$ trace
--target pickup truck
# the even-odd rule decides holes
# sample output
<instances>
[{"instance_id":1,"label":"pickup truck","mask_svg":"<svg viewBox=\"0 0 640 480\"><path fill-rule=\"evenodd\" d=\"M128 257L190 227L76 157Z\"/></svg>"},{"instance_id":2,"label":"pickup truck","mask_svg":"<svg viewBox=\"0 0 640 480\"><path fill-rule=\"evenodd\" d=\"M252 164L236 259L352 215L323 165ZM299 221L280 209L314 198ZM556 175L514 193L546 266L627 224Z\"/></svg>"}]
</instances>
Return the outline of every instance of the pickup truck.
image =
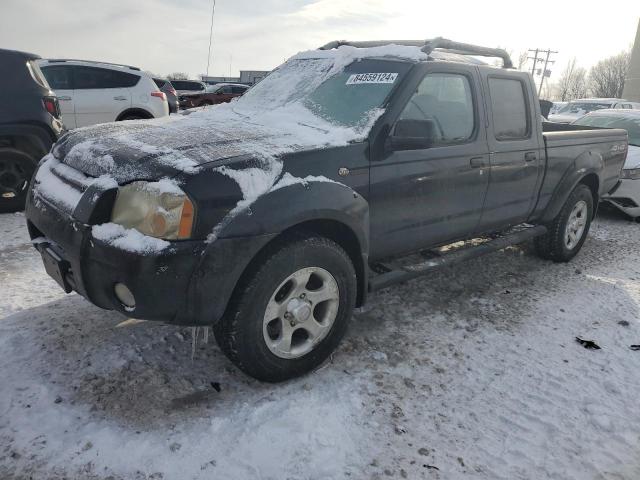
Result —
<instances>
[{"instance_id":1,"label":"pickup truck","mask_svg":"<svg viewBox=\"0 0 640 480\"><path fill-rule=\"evenodd\" d=\"M131 317L194 326L212 326L220 349L244 372L263 381L280 382L316 368L330 355L344 335L354 308L363 305L371 292L513 244L533 240L540 257L558 262L568 262L582 247L601 196L616 186L627 152L627 131L543 124L532 77L514 69L506 52L437 38L427 41L331 43L319 49L297 54L235 102L172 119L95 126L66 134L41 162L31 186L26 212L30 235L47 271L68 292L75 291L96 305ZM487 66L477 56L500 56L505 67ZM418 252L421 261L393 267L398 258Z\"/></svg>"}]
</instances>

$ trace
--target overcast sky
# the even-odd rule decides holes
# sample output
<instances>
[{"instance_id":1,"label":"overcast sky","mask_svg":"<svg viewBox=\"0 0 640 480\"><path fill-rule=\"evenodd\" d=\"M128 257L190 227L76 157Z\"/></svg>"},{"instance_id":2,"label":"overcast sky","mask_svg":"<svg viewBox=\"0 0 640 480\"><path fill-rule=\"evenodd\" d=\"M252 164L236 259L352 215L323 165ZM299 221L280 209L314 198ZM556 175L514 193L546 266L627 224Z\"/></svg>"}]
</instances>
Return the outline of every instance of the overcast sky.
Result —
<instances>
[{"instance_id":1,"label":"overcast sky","mask_svg":"<svg viewBox=\"0 0 640 480\"><path fill-rule=\"evenodd\" d=\"M417 39L441 36L469 43L505 47L515 53L537 47L558 50L555 78L566 61L575 56L586 68L601 59L627 48L632 44L640 16L640 0L590 2L570 0L504 1L476 0L430 1L422 0L217 0L215 15L210 75L236 75L239 69L269 70L296 52L317 47L334 39ZM212 0L0 0L0 47L30 51L45 57L81 58L131 64L163 75L180 70L195 78L206 70Z\"/></svg>"}]
</instances>

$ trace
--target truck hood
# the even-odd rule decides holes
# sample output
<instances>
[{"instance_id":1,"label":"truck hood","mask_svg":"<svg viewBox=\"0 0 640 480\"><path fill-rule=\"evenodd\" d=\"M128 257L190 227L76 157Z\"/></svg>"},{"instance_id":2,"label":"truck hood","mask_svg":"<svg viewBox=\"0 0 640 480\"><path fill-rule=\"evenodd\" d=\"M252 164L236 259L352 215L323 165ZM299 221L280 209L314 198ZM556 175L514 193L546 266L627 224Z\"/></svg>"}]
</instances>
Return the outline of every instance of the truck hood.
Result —
<instances>
[{"instance_id":1,"label":"truck hood","mask_svg":"<svg viewBox=\"0 0 640 480\"><path fill-rule=\"evenodd\" d=\"M53 149L53 154L56 159L92 177L107 176L113 178L120 184L136 180L156 180L181 174L196 174L204 164L217 164L226 159L248 155L258 159L273 160L288 152L339 146L364 139L372 124L382 111L372 116L370 124L358 129L332 125L300 106L267 112L235 111L232 104L224 104L186 114L145 121L138 120L105 124L77 129L64 136Z\"/></svg>"},{"instance_id":2,"label":"truck hood","mask_svg":"<svg viewBox=\"0 0 640 480\"><path fill-rule=\"evenodd\" d=\"M628 149L627 157L623 169L635 169L640 168L640 146L630 145L629 144Z\"/></svg>"}]
</instances>

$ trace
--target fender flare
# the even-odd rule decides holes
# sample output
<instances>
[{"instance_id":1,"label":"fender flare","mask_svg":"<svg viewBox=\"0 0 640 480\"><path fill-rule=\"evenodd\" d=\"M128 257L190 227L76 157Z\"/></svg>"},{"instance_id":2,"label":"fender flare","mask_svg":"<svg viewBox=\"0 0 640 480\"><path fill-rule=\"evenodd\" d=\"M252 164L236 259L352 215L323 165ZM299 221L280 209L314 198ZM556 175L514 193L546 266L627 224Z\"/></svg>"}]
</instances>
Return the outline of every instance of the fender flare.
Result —
<instances>
[{"instance_id":1,"label":"fender flare","mask_svg":"<svg viewBox=\"0 0 640 480\"><path fill-rule=\"evenodd\" d=\"M549 223L558 215L573 190L580 183L588 176L593 175L597 178L597 183L595 191L594 206L594 216L597 209L600 193L599 189L601 184L600 173L604 170L605 164L602 155L597 152L587 151L580 154L567 169L555 190L549 203L545 209L541 219L541 223Z\"/></svg>"},{"instance_id":2,"label":"fender flare","mask_svg":"<svg viewBox=\"0 0 640 480\"><path fill-rule=\"evenodd\" d=\"M355 268L360 273L358 289L363 295L360 303L364 303L366 293L369 245L369 204L364 198L349 187L335 182L321 181L311 181L303 183L298 183L267 192L246 208L227 218L218 225L215 239L207 244L188 288L188 302L198 314L198 323L204 324L218 321L222 316L239 280L251 263L268 243L284 232L308 222L319 221L338 222L351 231L357 240L360 254ZM211 285L215 285L215 301L211 301ZM224 282L219 281L224 275Z\"/></svg>"}]
</instances>

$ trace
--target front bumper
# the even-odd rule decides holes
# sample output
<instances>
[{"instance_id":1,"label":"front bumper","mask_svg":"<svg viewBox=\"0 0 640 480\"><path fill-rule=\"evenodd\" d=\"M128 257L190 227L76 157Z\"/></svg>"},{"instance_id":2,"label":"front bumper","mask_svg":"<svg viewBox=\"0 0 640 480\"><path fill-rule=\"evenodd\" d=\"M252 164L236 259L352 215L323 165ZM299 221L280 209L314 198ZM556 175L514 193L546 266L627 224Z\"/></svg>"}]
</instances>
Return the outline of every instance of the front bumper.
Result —
<instances>
[{"instance_id":1,"label":"front bumper","mask_svg":"<svg viewBox=\"0 0 640 480\"><path fill-rule=\"evenodd\" d=\"M607 194L602 196L602 200L609 203L628 215L635 218L640 216L640 180L628 179L621 179L617 186L612 191Z\"/></svg>"},{"instance_id":2,"label":"front bumper","mask_svg":"<svg viewBox=\"0 0 640 480\"><path fill-rule=\"evenodd\" d=\"M34 200L30 194L25 211L30 234L35 246L41 253L48 273L59 282L68 293L72 289L100 308L118 311L130 317L184 325L211 325L221 317L237 282L249 261L272 236L262 236L218 240L210 244L200 240L172 242L170 246L158 253L135 253L126 251L94 238L91 233L91 225L84 224L40 197ZM123 283L132 293L135 299L135 308L128 308L117 298L114 288L117 283ZM55 274L56 266L51 266L52 258L58 258L57 266L62 280Z\"/></svg>"}]
</instances>

